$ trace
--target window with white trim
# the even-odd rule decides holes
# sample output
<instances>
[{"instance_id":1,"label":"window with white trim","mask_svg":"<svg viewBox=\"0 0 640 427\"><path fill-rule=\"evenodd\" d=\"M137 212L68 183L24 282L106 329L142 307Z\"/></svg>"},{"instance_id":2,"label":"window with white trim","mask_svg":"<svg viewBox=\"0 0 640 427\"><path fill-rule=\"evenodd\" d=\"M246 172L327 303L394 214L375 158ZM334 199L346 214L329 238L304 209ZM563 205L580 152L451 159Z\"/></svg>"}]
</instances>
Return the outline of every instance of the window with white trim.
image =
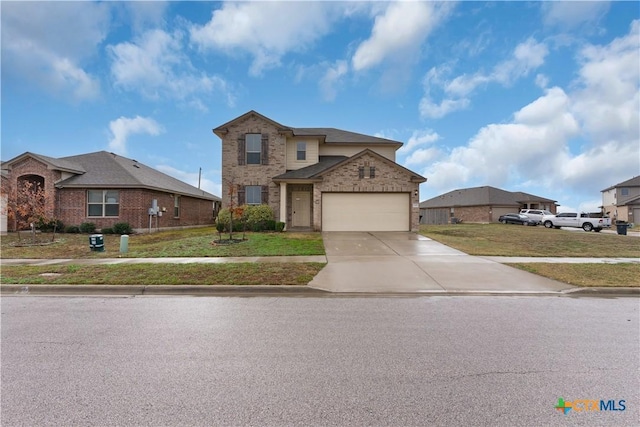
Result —
<instances>
[{"instance_id":1,"label":"window with white trim","mask_svg":"<svg viewBox=\"0 0 640 427\"><path fill-rule=\"evenodd\" d=\"M297 142L297 148L296 155L297 155L296 159L299 161L305 161L306 159L306 142Z\"/></svg>"},{"instance_id":2,"label":"window with white trim","mask_svg":"<svg viewBox=\"0 0 640 427\"><path fill-rule=\"evenodd\" d=\"M119 216L119 190L88 190L87 199L87 216L92 217L115 217Z\"/></svg>"}]
</instances>

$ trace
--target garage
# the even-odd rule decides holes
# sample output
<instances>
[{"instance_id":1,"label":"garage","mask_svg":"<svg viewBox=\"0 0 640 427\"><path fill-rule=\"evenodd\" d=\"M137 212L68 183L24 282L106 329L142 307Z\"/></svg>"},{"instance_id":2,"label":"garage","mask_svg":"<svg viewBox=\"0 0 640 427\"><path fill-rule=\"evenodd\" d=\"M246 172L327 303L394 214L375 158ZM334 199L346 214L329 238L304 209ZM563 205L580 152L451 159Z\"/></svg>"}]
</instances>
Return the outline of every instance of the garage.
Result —
<instances>
[{"instance_id":1,"label":"garage","mask_svg":"<svg viewBox=\"0 0 640 427\"><path fill-rule=\"evenodd\" d=\"M410 193L322 193L322 231L410 231Z\"/></svg>"}]
</instances>

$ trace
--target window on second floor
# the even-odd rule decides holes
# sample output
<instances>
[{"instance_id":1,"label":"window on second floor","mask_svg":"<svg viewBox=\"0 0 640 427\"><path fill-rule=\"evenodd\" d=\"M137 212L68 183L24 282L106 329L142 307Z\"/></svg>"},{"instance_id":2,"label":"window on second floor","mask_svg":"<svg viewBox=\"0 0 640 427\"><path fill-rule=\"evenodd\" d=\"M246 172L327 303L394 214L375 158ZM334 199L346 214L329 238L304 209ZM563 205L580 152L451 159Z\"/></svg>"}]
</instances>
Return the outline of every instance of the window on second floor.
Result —
<instances>
[{"instance_id":1,"label":"window on second floor","mask_svg":"<svg viewBox=\"0 0 640 427\"><path fill-rule=\"evenodd\" d=\"M621 188L621 196L628 196L629 194L629 188Z\"/></svg>"},{"instance_id":2,"label":"window on second floor","mask_svg":"<svg viewBox=\"0 0 640 427\"><path fill-rule=\"evenodd\" d=\"M305 161L306 159L306 142L297 142L296 160L300 161Z\"/></svg>"},{"instance_id":3,"label":"window on second floor","mask_svg":"<svg viewBox=\"0 0 640 427\"><path fill-rule=\"evenodd\" d=\"M261 164L261 157L262 152L261 147L261 134L246 134L246 164Z\"/></svg>"},{"instance_id":4,"label":"window on second floor","mask_svg":"<svg viewBox=\"0 0 640 427\"><path fill-rule=\"evenodd\" d=\"M87 195L87 216L92 217L115 217L119 216L119 190L88 190Z\"/></svg>"}]
</instances>

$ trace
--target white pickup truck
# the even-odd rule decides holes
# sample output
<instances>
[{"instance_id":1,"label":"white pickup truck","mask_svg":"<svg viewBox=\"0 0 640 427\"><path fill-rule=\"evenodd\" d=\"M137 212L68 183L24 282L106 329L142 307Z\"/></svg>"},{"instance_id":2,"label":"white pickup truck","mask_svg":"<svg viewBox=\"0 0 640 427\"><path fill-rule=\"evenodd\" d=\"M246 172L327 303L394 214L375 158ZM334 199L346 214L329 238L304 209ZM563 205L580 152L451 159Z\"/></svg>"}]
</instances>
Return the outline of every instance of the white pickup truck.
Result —
<instances>
[{"instance_id":1,"label":"white pickup truck","mask_svg":"<svg viewBox=\"0 0 640 427\"><path fill-rule=\"evenodd\" d=\"M553 228L568 227L581 228L587 232L591 231L600 232L603 228L607 228L611 227L611 222L610 218L604 217L595 218L591 217L586 213L560 213L556 215L544 215L542 218L542 224L547 228Z\"/></svg>"}]
</instances>

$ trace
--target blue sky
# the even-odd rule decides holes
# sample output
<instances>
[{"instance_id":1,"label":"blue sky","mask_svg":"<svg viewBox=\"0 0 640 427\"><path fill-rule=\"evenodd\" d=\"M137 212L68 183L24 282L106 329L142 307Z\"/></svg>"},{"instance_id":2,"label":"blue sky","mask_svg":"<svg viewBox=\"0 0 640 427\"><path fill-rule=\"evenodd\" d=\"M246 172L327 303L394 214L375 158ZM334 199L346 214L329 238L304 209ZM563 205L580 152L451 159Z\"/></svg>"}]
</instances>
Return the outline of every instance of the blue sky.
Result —
<instances>
[{"instance_id":1,"label":"blue sky","mask_svg":"<svg viewBox=\"0 0 640 427\"><path fill-rule=\"evenodd\" d=\"M636 2L161 2L1 2L2 91L2 161L28 151L55 157L105 150L125 155L195 185L202 167L202 188L220 196L221 142L210 130L252 109L292 127L332 127L394 139L406 144L397 154L397 162L429 178L421 187L421 201L457 188L490 185L512 191L523 191L557 200L563 209L595 210L601 203L601 189L640 174L640 11Z\"/></svg>"}]
</instances>

